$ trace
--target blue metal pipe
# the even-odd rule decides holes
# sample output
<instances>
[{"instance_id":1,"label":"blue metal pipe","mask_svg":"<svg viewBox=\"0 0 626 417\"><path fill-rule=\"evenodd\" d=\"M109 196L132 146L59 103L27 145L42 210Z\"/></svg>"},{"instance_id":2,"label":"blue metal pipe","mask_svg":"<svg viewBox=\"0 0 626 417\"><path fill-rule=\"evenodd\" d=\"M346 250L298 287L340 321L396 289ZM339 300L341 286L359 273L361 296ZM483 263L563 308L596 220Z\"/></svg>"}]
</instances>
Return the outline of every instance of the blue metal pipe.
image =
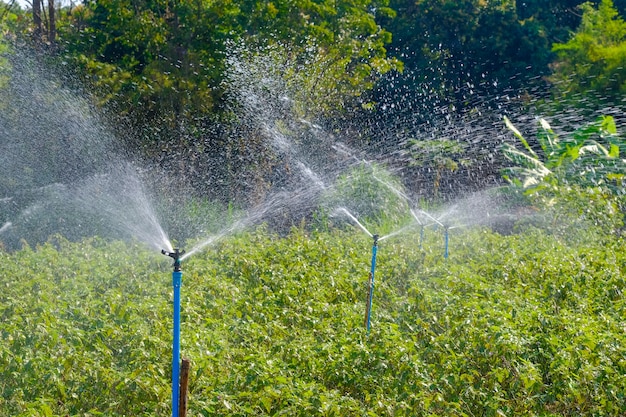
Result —
<instances>
[{"instance_id":1,"label":"blue metal pipe","mask_svg":"<svg viewBox=\"0 0 626 417\"><path fill-rule=\"evenodd\" d=\"M424 225L421 225L420 232L420 239L419 244L419 248L421 251L423 247L424 233Z\"/></svg>"},{"instance_id":2,"label":"blue metal pipe","mask_svg":"<svg viewBox=\"0 0 626 417\"><path fill-rule=\"evenodd\" d=\"M168 252L162 249L162 253L174 259L174 271L172 275L173 295L173 337L172 360L172 417L179 417L180 381L180 324L181 296L180 294L182 282L182 274L180 257L184 254L184 251L180 251L176 248L174 252Z\"/></svg>"},{"instance_id":3,"label":"blue metal pipe","mask_svg":"<svg viewBox=\"0 0 626 417\"><path fill-rule=\"evenodd\" d=\"M444 231L444 239L445 243L444 254L444 259L447 259L449 255L448 247L449 245L449 229L447 226Z\"/></svg>"},{"instance_id":4,"label":"blue metal pipe","mask_svg":"<svg viewBox=\"0 0 626 417\"><path fill-rule=\"evenodd\" d=\"M175 271L172 276L174 293L173 300L173 343L172 366L172 417L179 417L180 374L180 291L182 280L182 271Z\"/></svg>"},{"instance_id":5,"label":"blue metal pipe","mask_svg":"<svg viewBox=\"0 0 626 417\"><path fill-rule=\"evenodd\" d=\"M373 241L374 239L372 250L371 268L369 276L369 290L367 303L366 314L366 331L369 336L371 320L371 314L373 298L374 284L375 271L376 263L377 249L378 235L373 235Z\"/></svg>"}]
</instances>

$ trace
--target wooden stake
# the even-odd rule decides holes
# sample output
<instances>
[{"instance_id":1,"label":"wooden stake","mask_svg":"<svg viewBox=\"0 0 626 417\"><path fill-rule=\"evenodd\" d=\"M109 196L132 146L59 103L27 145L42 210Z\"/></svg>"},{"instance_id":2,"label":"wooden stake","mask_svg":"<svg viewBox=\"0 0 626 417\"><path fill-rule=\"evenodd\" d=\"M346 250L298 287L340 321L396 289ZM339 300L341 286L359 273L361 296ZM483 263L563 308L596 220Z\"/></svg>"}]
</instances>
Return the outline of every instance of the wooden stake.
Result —
<instances>
[{"instance_id":1,"label":"wooden stake","mask_svg":"<svg viewBox=\"0 0 626 417\"><path fill-rule=\"evenodd\" d=\"M190 362L189 359L183 358L181 362L180 377L179 405L179 417L186 417L187 411L187 399L188 382L190 366Z\"/></svg>"}]
</instances>

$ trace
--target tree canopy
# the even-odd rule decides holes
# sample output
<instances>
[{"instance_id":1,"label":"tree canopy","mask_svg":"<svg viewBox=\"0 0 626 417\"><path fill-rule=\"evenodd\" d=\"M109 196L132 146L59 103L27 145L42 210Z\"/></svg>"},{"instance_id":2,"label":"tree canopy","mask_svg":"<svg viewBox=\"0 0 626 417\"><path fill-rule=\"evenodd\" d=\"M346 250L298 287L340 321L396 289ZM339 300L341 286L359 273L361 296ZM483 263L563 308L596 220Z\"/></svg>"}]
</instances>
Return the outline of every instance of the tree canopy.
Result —
<instances>
[{"instance_id":1,"label":"tree canopy","mask_svg":"<svg viewBox=\"0 0 626 417\"><path fill-rule=\"evenodd\" d=\"M78 5L56 4L56 25L42 6L43 28L57 27L55 36L38 34L37 24L28 12L9 2L2 10L3 38L34 45L33 53L55 61L72 74L66 81L86 86L117 127L125 133L129 146L144 156L174 166L168 155L179 151L193 153L179 169L203 173L208 178L234 178L235 170L264 168L267 172L249 183L252 188L270 183L271 171L284 164L268 150L259 128L248 126L233 113L233 92L228 86L233 73L244 70L242 62L256 62L259 79L277 78L293 120L327 121L334 128L348 119L350 126L376 126L380 130L408 119L413 125L430 122L434 108L463 114L475 110L476 102L505 97L523 104L535 98L545 98L551 90L555 100L596 96L619 107L624 90L625 24L620 14L626 2L566 0L551 1L477 0L275 0L271 1L225 0L88 0ZM360 132L352 137L367 143L387 141L369 132ZM405 142L420 137L411 131L402 133Z\"/></svg>"},{"instance_id":2,"label":"tree canopy","mask_svg":"<svg viewBox=\"0 0 626 417\"><path fill-rule=\"evenodd\" d=\"M552 80L555 84L558 93L568 97L580 98L584 96L594 97L601 101L619 102L626 89L626 23L615 8L612 0L603 0L596 9L589 3L583 3L580 7L582 14L582 21L572 38L566 42L554 44L553 49L557 56L553 66L554 70Z\"/></svg>"}]
</instances>

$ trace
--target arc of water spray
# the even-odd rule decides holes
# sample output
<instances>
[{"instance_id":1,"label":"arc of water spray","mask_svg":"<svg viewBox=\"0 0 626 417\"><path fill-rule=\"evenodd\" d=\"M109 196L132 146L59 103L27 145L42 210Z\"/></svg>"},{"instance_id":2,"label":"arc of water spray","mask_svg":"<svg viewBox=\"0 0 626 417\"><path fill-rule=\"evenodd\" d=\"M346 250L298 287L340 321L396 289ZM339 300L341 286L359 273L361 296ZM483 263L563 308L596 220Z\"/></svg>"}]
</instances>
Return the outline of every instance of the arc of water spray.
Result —
<instances>
[{"instance_id":1,"label":"arc of water spray","mask_svg":"<svg viewBox=\"0 0 626 417\"><path fill-rule=\"evenodd\" d=\"M340 207L336 209L334 213L341 213L347 216L351 220L363 231L370 237L374 236L361 222L344 207ZM412 223L396 231L384 236L377 238L377 241L381 241L388 238L398 235L405 232L411 228L413 225ZM417 221L419 221L416 216Z\"/></svg>"},{"instance_id":2,"label":"arc of water spray","mask_svg":"<svg viewBox=\"0 0 626 417\"><path fill-rule=\"evenodd\" d=\"M445 225L438 219L431 215L427 212L423 210L420 209L419 212L430 219L434 224L436 224L441 227L445 227ZM423 223L413 209L409 209L412 215L418 222L421 225L427 226L427 225Z\"/></svg>"},{"instance_id":3,"label":"arc of water spray","mask_svg":"<svg viewBox=\"0 0 626 417\"><path fill-rule=\"evenodd\" d=\"M411 223L393 232L383 236L378 239L378 241L381 241L386 239L403 233L412 228L413 228L414 224L415 223Z\"/></svg>"},{"instance_id":4,"label":"arc of water spray","mask_svg":"<svg viewBox=\"0 0 626 417\"><path fill-rule=\"evenodd\" d=\"M182 261L198 252L204 248L211 245L215 243L221 239L228 234L235 230L235 228L229 228L215 235L211 236L203 241L195 247L190 250L181 257Z\"/></svg>"},{"instance_id":5,"label":"arc of water spray","mask_svg":"<svg viewBox=\"0 0 626 417\"><path fill-rule=\"evenodd\" d=\"M413 202L411 198L403 192L388 182L381 179L375 175L373 175L374 179L375 179L387 187L398 196L406 200L410 204L408 205L413 205ZM443 227L444 227L443 223L442 223L436 218L425 211L419 208L419 212L434 222ZM413 208L410 208L410 212L419 225L424 225L424 224L419 217L415 212Z\"/></svg>"},{"instance_id":6,"label":"arc of water spray","mask_svg":"<svg viewBox=\"0 0 626 417\"><path fill-rule=\"evenodd\" d=\"M410 203L412 202L410 198L404 193L388 182L381 179L374 174L373 173L373 178L389 188L390 190L400 197L404 199L408 202Z\"/></svg>"},{"instance_id":7,"label":"arc of water spray","mask_svg":"<svg viewBox=\"0 0 626 417\"><path fill-rule=\"evenodd\" d=\"M338 153L343 155L348 159L350 159L356 161L356 163L362 163L369 164L368 160L363 159L359 159L355 154L354 156L354 151L350 149L344 144L340 142L336 142L330 146Z\"/></svg>"},{"instance_id":8,"label":"arc of water spray","mask_svg":"<svg viewBox=\"0 0 626 417\"><path fill-rule=\"evenodd\" d=\"M7 230L12 227L12 223L10 222L6 222L5 224L0 227L0 234L1 234Z\"/></svg>"},{"instance_id":9,"label":"arc of water spray","mask_svg":"<svg viewBox=\"0 0 626 417\"><path fill-rule=\"evenodd\" d=\"M283 205L293 204L293 198L279 198L279 196L274 200L269 201L247 213L247 215L234 222L229 226L223 229L218 233L207 238L199 243L187 252L181 259L181 261L200 251L206 247L212 245L226 236L242 230L256 222L269 212L275 210Z\"/></svg>"},{"instance_id":10,"label":"arc of water spray","mask_svg":"<svg viewBox=\"0 0 626 417\"><path fill-rule=\"evenodd\" d=\"M425 225L417 215L414 210L410 207L410 212L411 214L420 226L420 234L419 245L419 249L422 250L423 246Z\"/></svg>"},{"instance_id":11,"label":"arc of water spray","mask_svg":"<svg viewBox=\"0 0 626 417\"><path fill-rule=\"evenodd\" d=\"M357 218L350 213L346 208L342 207L335 209L335 212L340 212L344 214L348 217L363 231L370 237L374 236L366 227L359 222Z\"/></svg>"},{"instance_id":12,"label":"arc of water spray","mask_svg":"<svg viewBox=\"0 0 626 417\"><path fill-rule=\"evenodd\" d=\"M387 187L398 196L406 200L410 204L408 205L413 205L413 202L411 198L403 192L395 187L390 183L379 178L375 175L373 175L374 179L375 179ZM419 212L441 226L444 226L439 220L425 211L419 208ZM416 213L414 209L410 207L410 212L419 225L424 225L424 224Z\"/></svg>"}]
</instances>

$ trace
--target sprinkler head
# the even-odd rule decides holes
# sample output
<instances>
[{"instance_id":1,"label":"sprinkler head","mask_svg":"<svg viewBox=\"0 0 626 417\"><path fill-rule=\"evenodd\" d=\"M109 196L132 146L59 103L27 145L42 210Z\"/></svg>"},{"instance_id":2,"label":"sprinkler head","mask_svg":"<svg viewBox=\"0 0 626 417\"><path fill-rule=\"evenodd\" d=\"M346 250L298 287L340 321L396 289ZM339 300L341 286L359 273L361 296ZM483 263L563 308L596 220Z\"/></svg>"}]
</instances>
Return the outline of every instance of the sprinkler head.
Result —
<instances>
[{"instance_id":1,"label":"sprinkler head","mask_svg":"<svg viewBox=\"0 0 626 417\"><path fill-rule=\"evenodd\" d=\"M176 272L181 271L181 257L185 252L184 250L176 249L174 249L174 252L169 252L165 250L162 250L161 253L174 259L174 264L173 264L175 273Z\"/></svg>"},{"instance_id":2,"label":"sprinkler head","mask_svg":"<svg viewBox=\"0 0 626 417\"><path fill-rule=\"evenodd\" d=\"M377 234L375 234L372 236L374 241L374 245L378 245L377 244L379 238L379 235Z\"/></svg>"}]
</instances>

